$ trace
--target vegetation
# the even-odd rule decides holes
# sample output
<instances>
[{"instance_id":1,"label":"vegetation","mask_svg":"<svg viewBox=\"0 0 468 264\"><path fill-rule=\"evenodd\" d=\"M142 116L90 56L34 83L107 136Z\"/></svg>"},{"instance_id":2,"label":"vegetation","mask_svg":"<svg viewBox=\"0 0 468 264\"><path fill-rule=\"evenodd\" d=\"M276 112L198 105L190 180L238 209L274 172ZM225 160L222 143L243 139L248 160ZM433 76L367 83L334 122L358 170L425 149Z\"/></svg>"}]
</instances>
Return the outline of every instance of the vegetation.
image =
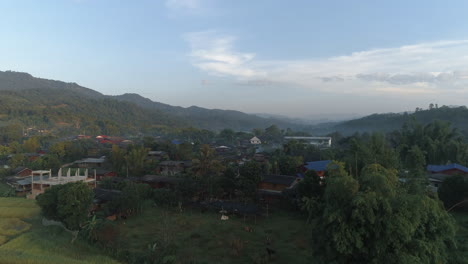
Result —
<instances>
[{"instance_id":1,"label":"vegetation","mask_svg":"<svg viewBox=\"0 0 468 264\"><path fill-rule=\"evenodd\" d=\"M1 263L26 264L38 264L51 263L58 264L65 263L82 264L86 263L105 264L115 264L119 262L103 255L94 247L82 241L77 240L75 243L70 243L71 237L69 233L65 232L62 228L53 226L48 227L42 226L39 214L40 209L33 200L27 200L23 198L0 198L0 249Z\"/></svg>"},{"instance_id":2,"label":"vegetation","mask_svg":"<svg viewBox=\"0 0 468 264\"><path fill-rule=\"evenodd\" d=\"M424 194L413 194L403 191L399 186L398 179L394 171L386 169L379 165L372 165L365 167L359 178L355 179L346 173L340 165L336 163L337 168L331 170L329 178L323 199L323 212L317 218L315 232L317 249L316 254L323 257L325 262L352 263L434 263L447 262L449 258L447 249L454 246L455 227L452 219L437 200L429 197Z\"/></svg>"},{"instance_id":3,"label":"vegetation","mask_svg":"<svg viewBox=\"0 0 468 264\"><path fill-rule=\"evenodd\" d=\"M68 228L74 230L79 230L81 226L85 221L92 204L93 196L92 190L88 186L86 183L80 182L74 182L61 185L55 185L46 189L44 193L39 195L37 198L38 205L40 206L45 217L51 220L55 220L63 223Z\"/></svg>"},{"instance_id":4,"label":"vegetation","mask_svg":"<svg viewBox=\"0 0 468 264\"><path fill-rule=\"evenodd\" d=\"M221 221L219 213L208 212L204 213L188 208L181 211L163 209L158 207L145 210L141 215L125 220L125 225L121 224L121 234L119 238L121 250L126 250L136 259L126 259L130 263L143 263L143 257L157 259L168 255L174 261L169 263L314 263L310 248L311 237L302 230L308 229L303 218L295 213L277 210L267 218L249 219L245 222L242 217L233 216L227 221ZM266 247L273 249L277 252L269 258Z\"/></svg>"}]
</instances>

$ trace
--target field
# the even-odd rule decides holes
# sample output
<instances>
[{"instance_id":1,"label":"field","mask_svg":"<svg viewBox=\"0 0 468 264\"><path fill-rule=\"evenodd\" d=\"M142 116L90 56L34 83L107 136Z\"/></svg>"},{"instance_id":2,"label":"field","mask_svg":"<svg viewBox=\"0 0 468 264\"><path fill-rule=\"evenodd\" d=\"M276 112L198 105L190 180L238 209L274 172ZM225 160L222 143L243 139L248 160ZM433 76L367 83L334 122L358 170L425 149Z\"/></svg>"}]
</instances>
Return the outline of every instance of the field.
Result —
<instances>
[{"instance_id":1,"label":"field","mask_svg":"<svg viewBox=\"0 0 468 264\"><path fill-rule=\"evenodd\" d=\"M130 218L124 221L119 221L121 233L121 246L135 252L144 252L153 246L160 247L165 245L172 249L171 254L175 259L175 263L264 263L269 258L269 263L313 263L310 241L310 231L307 227L304 218L292 213L288 213L280 210L271 214L269 218L249 219L245 221L242 217L231 216L227 221L220 220L220 214L215 212L207 213L202 213L196 210L187 210L182 213L176 210L166 210L158 208L149 208L141 215ZM275 251L270 259L267 255L267 247Z\"/></svg>"},{"instance_id":2,"label":"field","mask_svg":"<svg viewBox=\"0 0 468 264\"><path fill-rule=\"evenodd\" d=\"M99 250L83 242L77 240L72 245L71 240L71 235L63 230L59 227L46 227L42 226L39 214L39 210L34 201L21 198L0 198L0 263L24 264L63 263L79 264L90 263L108 264L119 263L107 257L99 254Z\"/></svg>"}]
</instances>

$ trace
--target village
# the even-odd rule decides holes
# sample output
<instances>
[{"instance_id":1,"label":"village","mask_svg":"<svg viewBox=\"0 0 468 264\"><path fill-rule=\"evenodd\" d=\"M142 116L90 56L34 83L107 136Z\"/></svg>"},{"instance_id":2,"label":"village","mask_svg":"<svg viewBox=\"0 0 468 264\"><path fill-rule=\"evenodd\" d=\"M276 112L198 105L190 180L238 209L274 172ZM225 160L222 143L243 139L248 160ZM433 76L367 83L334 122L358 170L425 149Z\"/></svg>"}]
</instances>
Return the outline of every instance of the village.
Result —
<instances>
[{"instance_id":1,"label":"village","mask_svg":"<svg viewBox=\"0 0 468 264\"><path fill-rule=\"evenodd\" d=\"M185 263L181 259L213 261L228 263L252 262L257 263L282 263L293 258L295 263L308 263L317 256L310 248L317 238L310 238L310 226L326 212L323 208L327 195L341 195L341 191L328 193L334 181L347 178L357 179L366 185L365 177L377 178L385 174L395 190L432 195L448 190L445 183L457 177L468 178L468 167L455 163L420 164L397 170L397 157L389 147L379 143L383 138L378 134L344 137L339 134L317 137L302 133L284 132L272 126L262 130L256 129L255 133L224 130L212 136L200 135L199 131L176 136L170 135L128 137L80 135L58 139L42 135L27 135L22 141L3 146L0 194L30 201L24 211L34 218L23 218L17 221L33 223L33 232L45 232L50 224L65 232L61 236L96 248L98 252L113 252L106 255L126 263L140 263L150 260L156 263L166 257L175 258L171 263ZM460 200L447 200L447 209L458 208ZM197 250L206 251L206 247L217 248L212 255L198 254ZM40 213L33 214L33 206L40 208Z\"/></svg>"}]
</instances>

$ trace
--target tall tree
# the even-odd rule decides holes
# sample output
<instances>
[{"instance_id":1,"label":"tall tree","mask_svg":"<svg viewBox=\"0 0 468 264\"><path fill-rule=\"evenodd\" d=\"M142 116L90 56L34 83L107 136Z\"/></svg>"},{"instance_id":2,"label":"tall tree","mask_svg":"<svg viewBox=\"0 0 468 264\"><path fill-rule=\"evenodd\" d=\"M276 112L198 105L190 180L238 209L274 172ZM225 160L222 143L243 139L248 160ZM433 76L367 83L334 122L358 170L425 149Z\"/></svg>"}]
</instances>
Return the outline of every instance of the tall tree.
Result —
<instances>
[{"instance_id":1,"label":"tall tree","mask_svg":"<svg viewBox=\"0 0 468 264\"><path fill-rule=\"evenodd\" d=\"M395 170L385 168L379 165L369 165L364 168L358 179L351 177L341 168L333 169L328 179L324 197L324 207L322 215L315 220L314 235L316 242L316 253L325 263L446 263L448 259L448 249L453 243L455 227L451 216L446 213L439 201L422 194L411 194L400 188Z\"/></svg>"}]
</instances>

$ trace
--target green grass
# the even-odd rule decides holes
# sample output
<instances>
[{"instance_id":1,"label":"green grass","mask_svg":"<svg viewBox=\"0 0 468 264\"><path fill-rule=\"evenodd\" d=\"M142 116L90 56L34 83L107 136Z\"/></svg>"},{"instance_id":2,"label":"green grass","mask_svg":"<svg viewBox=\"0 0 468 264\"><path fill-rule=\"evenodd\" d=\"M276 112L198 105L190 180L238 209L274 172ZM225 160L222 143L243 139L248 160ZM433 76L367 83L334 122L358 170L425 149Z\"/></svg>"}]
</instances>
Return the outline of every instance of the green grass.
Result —
<instances>
[{"instance_id":1,"label":"green grass","mask_svg":"<svg viewBox=\"0 0 468 264\"><path fill-rule=\"evenodd\" d=\"M34 200L29 200L22 198L0 198L0 263L23 264L42 264L48 263L57 264L61 263L80 264L90 263L103 264L113 264L118 262L108 257L101 254L98 249L83 241L77 240L72 244L71 242L72 236L59 227L54 226L44 227L41 223L40 211Z\"/></svg>"},{"instance_id":2,"label":"green grass","mask_svg":"<svg viewBox=\"0 0 468 264\"><path fill-rule=\"evenodd\" d=\"M7 236L14 236L24 232L30 229L31 225L17 218L0 218L0 235Z\"/></svg>"},{"instance_id":3,"label":"green grass","mask_svg":"<svg viewBox=\"0 0 468 264\"><path fill-rule=\"evenodd\" d=\"M312 263L313 259L311 254L310 231L303 218L297 215L279 211L268 218L249 219L245 223L242 217L233 216L227 221L220 221L220 214L212 213L201 213L197 211L186 211L182 213L158 208L149 208L141 215L130 218L124 221L120 221L121 239L122 246L134 252L141 252L148 250L148 246L153 243L164 241L168 244L175 245L176 249L173 255L177 256L177 263L260 263L260 258L266 255L266 246L277 251L270 263ZM252 227L252 232L245 231L244 227Z\"/></svg>"}]
</instances>

